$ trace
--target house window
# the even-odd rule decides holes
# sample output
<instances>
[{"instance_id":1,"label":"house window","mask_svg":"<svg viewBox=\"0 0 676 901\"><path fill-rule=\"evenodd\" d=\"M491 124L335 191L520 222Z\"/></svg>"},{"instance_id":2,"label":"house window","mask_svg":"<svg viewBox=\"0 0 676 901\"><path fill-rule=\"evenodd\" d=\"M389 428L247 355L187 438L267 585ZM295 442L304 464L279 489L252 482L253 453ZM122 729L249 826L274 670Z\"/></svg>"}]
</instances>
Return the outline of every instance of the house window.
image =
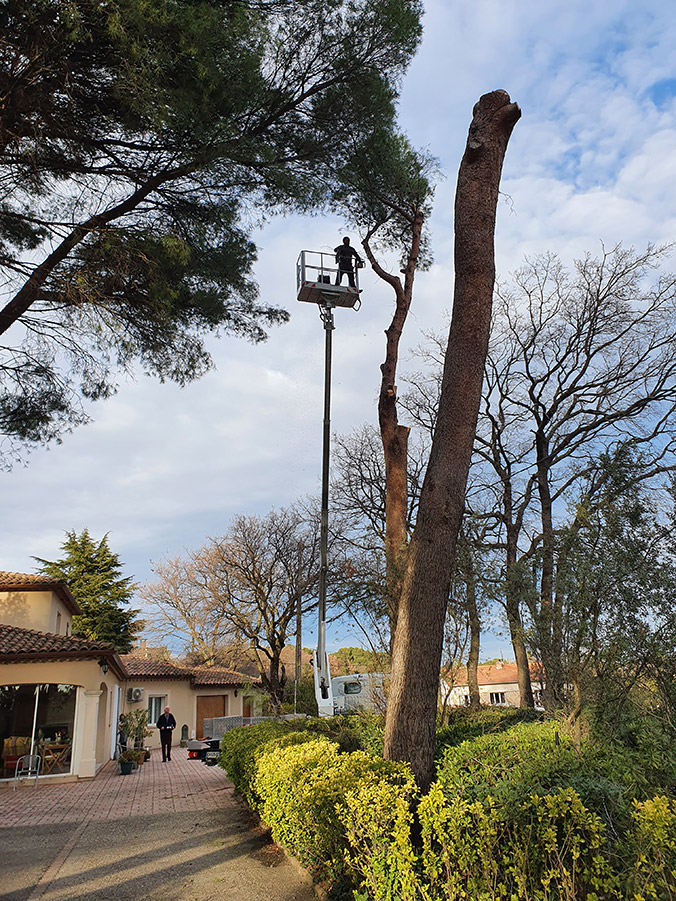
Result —
<instances>
[{"instance_id":1,"label":"house window","mask_svg":"<svg viewBox=\"0 0 676 901\"><path fill-rule=\"evenodd\" d=\"M489 696L490 705L506 705L506 701L505 692L491 692Z\"/></svg>"},{"instance_id":2,"label":"house window","mask_svg":"<svg viewBox=\"0 0 676 901\"><path fill-rule=\"evenodd\" d=\"M150 724L156 724L166 705L166 696L149 696L148 701L148 720Z\"/></svg>"},{"instance_id":3,"label":"house window","mask_svg":"<svg viewBox=\"0 0 676 901\"><path fill-rule=\"evenodd\" d=\"M61 634L61 622L62 618L61 614L58 610L56 616L56 634Z\"/></svg>"},{"instance_id":4,"label":"house window","mask_svg":"<svg viewBox=\"0 0 676 901\"><path fill-rule=\"evenodd\" d=\"M356 682L346 682L344 685L344 692L346 695L357 694L361 693L362 689L360 683L355 681Z\"/></svg>"},{"instance_id":5,"label":"house window","mask_svg":"<svg viewBox=\"0 0 676 901\"><path fill-rule=\"evenodd\" d=\"M71 767L71 750L74 732L77 687L66 684L0 685L0 777L9 778L14 776L18 756L30 753L31 744L42 758L41 774L54 775L70 773Z\"/></svg>"},{"instance_id":6,"label":"house window","mask_svg":"<svg viewBox=\"0 0 676 901\"><path fill-rule=\"evenodd\" d=\"M469 707L471 703L470 695L468 694L464 694L463 698L463 702L464 706Z\"/></svg>"},{"instance_id":7,"label":"house window","mask_svg":"<svg viewBox=\"0 0 676 901\"><path fill-rule=\"evenodd\" d=\"M70 623L68 622L66 622L66 627L65 632L66 636L69 636L70 634Z\"/></svg>"},{"instance_id":8,"label":"house window","mask_svg":"<svg viewBox=\"0 0 676 901\"><path fill-rule=\"evenodd\" d=\"M543 706L542 699L542 690L538 689L533 689L532 693L533 695L534 704L537 708Z\"/></svg>"}]
</instances>

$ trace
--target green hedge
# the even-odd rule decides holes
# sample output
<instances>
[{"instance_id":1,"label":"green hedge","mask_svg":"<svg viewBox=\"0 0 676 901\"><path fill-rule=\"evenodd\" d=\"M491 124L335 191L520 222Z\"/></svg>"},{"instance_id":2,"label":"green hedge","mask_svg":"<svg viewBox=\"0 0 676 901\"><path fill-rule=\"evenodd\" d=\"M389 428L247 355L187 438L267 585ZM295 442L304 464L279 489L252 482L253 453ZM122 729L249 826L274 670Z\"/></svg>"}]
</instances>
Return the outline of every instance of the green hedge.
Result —
<instances>
[{"instance_id":1,"label":"green hedge","mask_svg":"<svg viewBox=\"0 0 676 901\"><path fill-rule=\"evenodd\" d=\"M224 735L221 741L221 751L219 763L227 773L237 792L241 794L254 810L258 810L262 801L256 792L254 783L258 757L267 749L280 748L313 740L317 737L310 732L295 731L285 722L273 720L256 725L234 729Z\"/></svg>"},{"instance_id":2,"label":"green hedge","mask_svg":"<svg viewBox=\"0 0 676 901\"><path fill-rule=\"evenodd\" d=\"M273 838L292 852L319 877L358 901L598 901L676 901L676 803L664 795L632 801L627 794L640 780L627 774L628 757L613 747L609 753L590 745L578 753L553 724L523 724L500 734L486 735L445 750L439 765L439 777L427 796L419 799L409 768L360 751L344 752L328 734L338 726L311 722L302 731L277 722L233 731L223 739L222 762L241 793L272 828ZM606 805L602 817L593 804ZM595 804L587 803L580 787Z\"/></svg>"},{"instance_id":3,"label":"green hedge","mask_svg":"<svg viewBox=\"0 0 676 901\"><path fill-rule=\"evenodd\" d=\"M506 732L521 723L543 722L543 714L531 709L494 706L483 706L477 709L468 707L453 709L450 714L448 724L437 729L436 734L436 760L440 759L445 749L486 734Z\"/></svg>"},{"instance_id":4,"label":"green hedge","mask_svg":"<svg viewBox=\"0 0 676 901\"><path fill-rule=\"evenodd\" d=\"M346 880L345 855L348 849L344 810L351 794L379 785L391 786L396 792L413 790L413 779L407 767L368 755L362 751L341 754L337 743L315 740L280 752L276 749L269 749L258 758L255 790L262 799L261 816L271 827L276 841L288 848L318 877L335 883Z\"/></svg>"},{"instance_id":5,"label":"green hedge","mask_svg":"<svg viewBox=\"0 0 676 901\"><path fill-rule=\"evenodd\" d=\"M632 826L624 836L624 857L609 853L608 836L600 818L586 808L573 788L565 788L544 796L534 795L508 812L489 797L472 801L458 797L448 797L437 782L417 808L423 843L416 851L411 844L411 797L389 786L378 785L348 795L344 818L348 839L348 855L352 871L358 875L359 891L353 896L360 901L516 901L674 901L676 897L676 803L662 796L635 804Z\"/></svg>"}]
</instances>

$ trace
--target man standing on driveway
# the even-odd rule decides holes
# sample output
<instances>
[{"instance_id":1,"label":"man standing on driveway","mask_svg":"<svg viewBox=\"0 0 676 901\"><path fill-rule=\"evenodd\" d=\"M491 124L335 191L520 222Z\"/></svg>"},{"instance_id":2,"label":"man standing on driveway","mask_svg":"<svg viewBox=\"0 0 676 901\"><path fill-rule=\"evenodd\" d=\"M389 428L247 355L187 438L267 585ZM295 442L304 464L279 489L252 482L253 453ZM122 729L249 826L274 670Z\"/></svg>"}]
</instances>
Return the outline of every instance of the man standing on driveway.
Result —
<instances>
[{"instance_id":1,"label":"man standing on driveway","mask_svg":"<svg viewBox=\"0 0 676 901\"><path fill-rule=\"evenodd\" d=\"M161 745L162 751L162 762L171 761L171 756L172 734L176 726L176 721L170 710L169 706L164 708L164 712L159 718L156 725L160 732Z\"/></svg>"}]
</instances>

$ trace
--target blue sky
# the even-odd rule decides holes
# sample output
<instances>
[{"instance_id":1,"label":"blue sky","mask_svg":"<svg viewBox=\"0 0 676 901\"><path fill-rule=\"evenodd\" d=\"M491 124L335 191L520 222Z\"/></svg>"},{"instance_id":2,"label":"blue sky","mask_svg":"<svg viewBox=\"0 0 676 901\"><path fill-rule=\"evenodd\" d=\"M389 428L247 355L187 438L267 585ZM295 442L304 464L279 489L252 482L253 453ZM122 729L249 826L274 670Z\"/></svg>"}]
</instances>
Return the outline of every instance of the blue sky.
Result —
<instances>
[{"instance_id":1,"label":"blue sky","mask_svg":"<svg viewBox=\"0 0 676 901\"><path fill-rule=\"evenodd\" d=\"M566 261L620 241L638 247L676 239L676 81L674 70L676 18L670 3L656 2L481 0L453 2L426 2L425 38L402 88L401 121L412 142L438 156L445 177L438 189L431 225L435 264L419 278L403 345L412 349L425 329L441 329L452 298L453 194L473 106L480 94L502 87L520 105L523 114L513 133L504 166L496 239L499 276L506 277L526 256L552 249ZM294 266L300 249L330 250L346 232L341 219L292 217L273 220L258 235L260 251L256 272L264 298L292 310L291 323L273 332L267 344L256 347L228 338L212 344L217 369L201 381L182 389L145 378L122 383L117 398L92 408L94 422L48 450L33 452L26 466L1 475L5 527L0 555L0 569L32 572L32 555L55 559L66 530L87 528L97 537L110 532L110 544L138 582L152 578L151 561L199 546L207 537L222 534L234 514L264 512L319 490L324 336L315 309L294 300ZM393 299L384 285L365 269L362 311L338 311L334 348L333 429L346 433L366 422L374 423L379 369ZM511 653L508 640L487 640L483 654ZM335 629L329 647L353 641Z\"/></svg>"}]
</instances>

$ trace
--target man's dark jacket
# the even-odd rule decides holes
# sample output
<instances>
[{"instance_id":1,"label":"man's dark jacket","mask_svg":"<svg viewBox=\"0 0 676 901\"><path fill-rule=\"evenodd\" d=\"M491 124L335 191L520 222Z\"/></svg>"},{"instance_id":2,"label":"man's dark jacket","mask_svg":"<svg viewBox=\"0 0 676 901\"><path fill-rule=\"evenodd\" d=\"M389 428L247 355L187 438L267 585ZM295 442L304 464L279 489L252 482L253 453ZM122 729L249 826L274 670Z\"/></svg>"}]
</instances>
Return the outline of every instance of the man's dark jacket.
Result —
<instances>
[{"instance_id":1,"label":"man's dark jacket","mask_svg":"<svg viewBox=\"0 0 676 901\"><path fill-rule=\"evenodd\" d=\"M176 721L172 713L167 714L162 713L159 718L156 725L158 729L162 730L169 729L174 729L176 726Z\"/></svg>"}]
</instances>

